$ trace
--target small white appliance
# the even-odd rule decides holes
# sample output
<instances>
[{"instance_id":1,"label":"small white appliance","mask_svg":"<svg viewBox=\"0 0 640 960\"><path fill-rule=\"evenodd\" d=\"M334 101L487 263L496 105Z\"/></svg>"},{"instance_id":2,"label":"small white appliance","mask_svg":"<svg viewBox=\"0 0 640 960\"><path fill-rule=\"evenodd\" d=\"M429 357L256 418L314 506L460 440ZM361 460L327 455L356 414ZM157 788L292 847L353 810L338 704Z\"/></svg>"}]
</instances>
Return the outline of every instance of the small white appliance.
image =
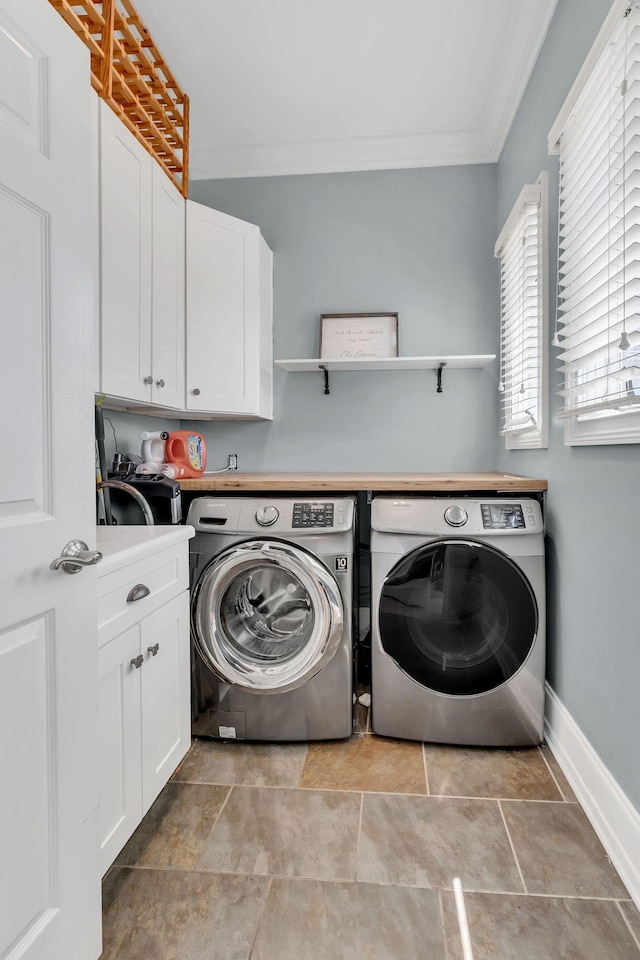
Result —
<instances>
[{"instance_id":1,"label":"small white appliance","mask_svg":"<svg viewBox=\"0 0 640 960\"><path fill-rule=\"evenodd\" d=\"M265 741L304 741L350 737L352 728L353 656L353 576L355 509L354 498L221 498L206 496L193 500L186 520L197 531L190 544L192 647L192 731L196 735L220 738Z\"/></svg>"},{"instance_id":2,"label":"small white appliance","mask_svg":"<svg viewBox=\"0 0 640 960\"><path fill-rule=\"evenodd\" d=\"M418 497L403 499L382 496L373 499L371 517L372 607L372 728L376 734L414 740L477 746L511 746L539 744L543 736L545 656L545 567L543 522L540 504L532 499L450 499Z\"/></svg>"}]
</instances>

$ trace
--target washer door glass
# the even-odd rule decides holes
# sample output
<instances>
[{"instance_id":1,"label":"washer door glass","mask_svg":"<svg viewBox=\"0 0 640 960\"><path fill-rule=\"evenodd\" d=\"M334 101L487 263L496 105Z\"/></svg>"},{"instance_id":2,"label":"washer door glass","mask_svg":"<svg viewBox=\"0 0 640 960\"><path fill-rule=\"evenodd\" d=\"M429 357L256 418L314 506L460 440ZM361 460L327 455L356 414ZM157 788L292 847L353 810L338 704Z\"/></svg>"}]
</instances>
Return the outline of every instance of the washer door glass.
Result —
<instances>
[{"instance_id":1,"label":"washer door glass","mask_svg":"<svg viewBox=\"0 0 640 960\"><path fill-rule=\"evenodd\" d=\"M308 551L282 541L258 540L243 542L225 550L206 567L194 591L192 602L192 623L195 646L205 661L220 678L240 688L260 693L279 692L294 689L310 679L334 656L342 636L343 618L342 602L336 581L324 565Z\"/></svg>"},{"instance_id":2,"label":"washer door glass","mask_svg":"<svg viewBox=\"0 0 640 960\"><path fill-rule=\"evenodd\" d=\"M529 655L538 632L538 614L536 601L527 579L509 557L488 545L462 540L451 539L435 541L407 555L390 572L382 587L379 611L380 638L383 648L405 673L425 687L444 694L465 696L484 693L503 684L518 671Z\"/></svg>"}]
</instances>

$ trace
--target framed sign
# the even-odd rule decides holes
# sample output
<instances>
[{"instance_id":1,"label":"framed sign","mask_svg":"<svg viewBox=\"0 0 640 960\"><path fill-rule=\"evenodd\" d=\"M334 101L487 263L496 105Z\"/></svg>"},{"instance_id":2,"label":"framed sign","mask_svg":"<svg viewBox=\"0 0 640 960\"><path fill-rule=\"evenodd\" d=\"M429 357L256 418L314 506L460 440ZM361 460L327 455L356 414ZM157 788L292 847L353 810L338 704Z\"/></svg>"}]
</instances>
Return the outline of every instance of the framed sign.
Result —
<instances>
[{"instance_id":1,"label":"framed sign","mask_svg":"<svg viewBox=\"0 0 640 960\"><path fill-rule=\"evenodd\" d=\"M321 314L320 351L320 359L361 359L398 357L398 313L364 313L362 314Z\"/></svg>"}]
</instances>

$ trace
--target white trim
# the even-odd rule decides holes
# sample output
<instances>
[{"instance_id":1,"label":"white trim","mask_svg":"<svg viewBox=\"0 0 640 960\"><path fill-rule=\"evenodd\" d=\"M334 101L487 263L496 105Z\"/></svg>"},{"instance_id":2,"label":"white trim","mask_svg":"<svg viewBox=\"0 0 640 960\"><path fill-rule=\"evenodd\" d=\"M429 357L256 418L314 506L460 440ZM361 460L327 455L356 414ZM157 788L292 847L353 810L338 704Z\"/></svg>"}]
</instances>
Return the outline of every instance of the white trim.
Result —
<instances>
[{"instance_id":1,"label":"white trim","mask_svg":"<svg viewBox=\"0 0 640 960\"><path fill-rule=\"evenodd\" d=\"M635 903L640 909L640 816L552 688L546 683L545 738L617 871Z\"/></svg>"},{"instance_id":2,"label":"white trim","mask_svg":"<svg viewBox=\"0 0 640 960\"><path fill-rule=\"evenodd\" d=\"M542 179L544 174L545 188L547 182L548 176L546 171L542 171L539 177L535 184L528 184L523 187L496 241L494 249L494 257L501 257L504 244L515 228L520 218L524 206L528 204L541 204L542 188Z\"/></svg>"},{"instance_id":3,"label":"white trim","mask_svg":"<svg viewBox=\"0 0 640 960\"><path fill-rule=\"evenodd\" d=\"M559 146L562 133L568 119L575 105L599 58L609 42L613 30L627 8L633 4L634 0L613 0L611 8L572 86L548 135L548 151L551 155L559 153Z\"/></svg>"}]
</instances>

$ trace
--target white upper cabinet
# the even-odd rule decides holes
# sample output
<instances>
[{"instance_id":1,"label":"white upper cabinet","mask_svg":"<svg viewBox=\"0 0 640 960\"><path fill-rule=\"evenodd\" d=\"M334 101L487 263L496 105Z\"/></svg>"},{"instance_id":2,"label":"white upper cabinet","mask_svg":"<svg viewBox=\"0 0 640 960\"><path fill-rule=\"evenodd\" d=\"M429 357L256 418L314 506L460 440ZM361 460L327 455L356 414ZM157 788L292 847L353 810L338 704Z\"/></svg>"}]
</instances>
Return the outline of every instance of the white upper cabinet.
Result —
<instances>
[{"instance_id":1,"label":"white upper cabinet","mask_svg":"<svg viewBox=\"0 0 640 960\"><path fill-rule=\"evenodd\" d=\"M212 414L224 417L272 419L272 254L258 227L191 201L187 201L186 407L189 417L198 418Z\"/></svg>"},{"instance_id":2,"label":"white upper cabinet","mask_svg":"<svg viewBox=\"0 0 640 960\"><path fill-rule=\"evenodd\" d=\"M185 373L185 200L157 163L152 160L152 236L152 346L151 369L154 380L152 387L152 402L180 408L184 405Z\"/></svg>"},{"instance_id":3,"label":"white upper cabinet","mask_svg":"<svg viewBox=\"0 0 640 960\"><path fill-rule=\"evenodd\" d=\"M101 392L115 398L169 407L182 406L184 394L184 199L150 155L102 100L100 106L101 326Z\"/></svg>"}]
</instances>

